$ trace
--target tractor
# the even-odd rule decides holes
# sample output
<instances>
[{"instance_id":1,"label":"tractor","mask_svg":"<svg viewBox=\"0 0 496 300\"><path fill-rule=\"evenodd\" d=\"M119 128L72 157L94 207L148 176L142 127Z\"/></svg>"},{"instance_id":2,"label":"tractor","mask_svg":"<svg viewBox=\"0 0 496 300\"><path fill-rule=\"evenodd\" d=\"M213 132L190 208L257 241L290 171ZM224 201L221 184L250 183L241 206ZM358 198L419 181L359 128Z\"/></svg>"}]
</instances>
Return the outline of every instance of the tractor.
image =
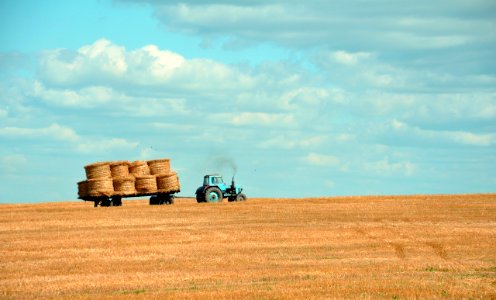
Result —
<instances>
[{"instance_id":1,"label":"tractor","mask_svg":"<svg viewBox=\"0 0 496 300\"><path fill-rule=\"evenodd\" d=\"M222 176L214 174L215 175L205 175L204 178L203 185L199 187L196 191L196 198L198 203L207 202L221 202L224 198L228 198L228 202L239 201L244 201L247 199L246 195L242 192L242 188L236 185L233 176L230 187L223 182Z\"/></svg>"}]
</instances>

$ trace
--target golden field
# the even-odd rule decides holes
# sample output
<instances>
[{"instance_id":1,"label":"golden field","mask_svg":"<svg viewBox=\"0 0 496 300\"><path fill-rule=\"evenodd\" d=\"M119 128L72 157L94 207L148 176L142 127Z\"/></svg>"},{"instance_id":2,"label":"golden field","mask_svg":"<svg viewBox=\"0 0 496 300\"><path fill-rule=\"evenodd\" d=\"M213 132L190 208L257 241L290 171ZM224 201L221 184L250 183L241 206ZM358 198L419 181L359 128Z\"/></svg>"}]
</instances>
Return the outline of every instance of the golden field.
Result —
<instances>
[{"instance_id":1,"label":"golden field","mask_svg":"<svg viewBox=\"0 0 496 300\"><path fill-rule=\"evenodd\" d=\"M172 206L149 206L145 200L125 200L122 207L95 207L82 201L59 203L0 205L0 299L58 298L158 298L219 299L223 298L274 299L310 298L395 299L496 299L496 194L472 195L335 197L304 199L252 199L239 203L197 204L193 199L180 199Z\"/></svg>"}]
</instances>

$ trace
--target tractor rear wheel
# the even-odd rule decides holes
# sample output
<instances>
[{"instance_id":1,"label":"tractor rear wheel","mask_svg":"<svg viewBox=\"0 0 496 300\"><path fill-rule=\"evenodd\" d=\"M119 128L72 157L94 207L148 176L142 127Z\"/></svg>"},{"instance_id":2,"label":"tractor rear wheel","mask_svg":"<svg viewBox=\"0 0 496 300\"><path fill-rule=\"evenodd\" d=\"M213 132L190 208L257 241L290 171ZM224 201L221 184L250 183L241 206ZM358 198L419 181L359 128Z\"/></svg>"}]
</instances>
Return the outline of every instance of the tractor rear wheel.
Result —
<instances>
[{"instance_id":1,"label":"tractor rear wheel","mask_svg":"<svg viewBox=\"0 0 496 300\"><path fill-rule=\"evenodd\" d=\"M216 187L209 187L205 192L205 198L207 202L221 202L222 200L222 193L220 189Z\"/></svg>"},{"instance_id":2,"label":"tractor rear wheel","mask_svg":"<svg viewBox=\"0 0 496 300\"><path fill-rule=\"evenodd\" d=\"M236 196L236 201L246 201L247 198L245 194L241 193Z\"/></svg>"}]
</instances>

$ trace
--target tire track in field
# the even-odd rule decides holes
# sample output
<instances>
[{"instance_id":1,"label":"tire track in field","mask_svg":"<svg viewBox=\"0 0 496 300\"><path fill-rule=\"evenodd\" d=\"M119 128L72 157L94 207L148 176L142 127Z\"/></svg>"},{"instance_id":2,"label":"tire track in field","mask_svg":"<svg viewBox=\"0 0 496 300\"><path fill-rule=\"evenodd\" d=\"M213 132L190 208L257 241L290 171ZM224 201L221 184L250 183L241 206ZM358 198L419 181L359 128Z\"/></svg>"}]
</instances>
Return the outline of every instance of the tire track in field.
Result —
<instances>
[{"instance_id":1,"label":"tire track in field","mask_svg":"<svg viewBox=\"0 0 496 300\"><path fill-rule=\"evenodd\" d=\"M402 259L406 259L405 248L405 246L401 243L395 242L391 242L385 239L372 235L368 232L362 228L354 228L355 232L360 235L375 241L381 242L383 244L387 245L393 249L395 254L397 258ZM386 227L381 229L386 229L387 231Z\"/></svg>"},{"instance_id":2,"label":"tire track in field","mask_svg":"<svg viewBox=\"0 0 496 300\"><path fill-rule=\"evenodd\" d=\"M446 251L442 244L434 242L426 242L425 244L430 247L432 248L436 255L445 260L447 260L448 259Z\"/></svg>"}]
</instances>

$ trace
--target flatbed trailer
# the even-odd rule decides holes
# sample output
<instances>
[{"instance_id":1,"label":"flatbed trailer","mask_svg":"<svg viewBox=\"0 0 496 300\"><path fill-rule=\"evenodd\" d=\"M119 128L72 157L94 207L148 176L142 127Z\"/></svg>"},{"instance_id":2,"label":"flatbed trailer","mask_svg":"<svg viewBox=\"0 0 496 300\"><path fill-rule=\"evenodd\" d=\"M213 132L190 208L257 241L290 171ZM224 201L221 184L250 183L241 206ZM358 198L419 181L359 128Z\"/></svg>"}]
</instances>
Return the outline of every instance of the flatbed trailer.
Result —
<instances>
[{"instance_id":1,"label":"flatbed trailer","mask_svg":"<svg viewBox=\"0 0 496 300\"><path fill-rule=\"evenodd\" d=\"M126 194L117 194L109 195L89 196L79 197L81 200L94 202L94 207L98 207L99 205L103 207L114 206L122 206L122 198L143 197L150 196L149 205L169 205L174 204L175 193L181 192L178 190L173 190L175 191L161 192L142 193Z\"/></svg>"}]
</instances>

